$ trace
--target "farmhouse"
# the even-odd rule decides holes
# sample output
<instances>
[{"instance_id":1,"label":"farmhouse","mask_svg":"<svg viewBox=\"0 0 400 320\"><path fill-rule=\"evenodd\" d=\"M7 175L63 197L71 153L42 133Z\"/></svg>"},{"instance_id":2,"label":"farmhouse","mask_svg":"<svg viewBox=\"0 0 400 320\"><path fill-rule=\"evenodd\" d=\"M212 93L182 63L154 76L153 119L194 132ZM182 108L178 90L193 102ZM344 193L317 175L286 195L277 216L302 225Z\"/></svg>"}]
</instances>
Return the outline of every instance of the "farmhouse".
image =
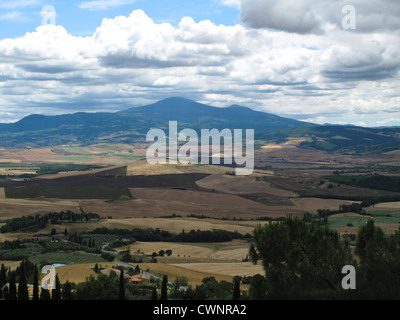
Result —
<instances>
[{"instance_id":1,"label":"farmhouse","mask_svg":"<svg viewBox=\"0 0 400 320\"><path fill-rule=\"evenodd\" d=\"M142 274L138 274L131 277L130 282L134 284L138 284L149 285L150 283L150 277Z\"/></svg>"}]
</instances>

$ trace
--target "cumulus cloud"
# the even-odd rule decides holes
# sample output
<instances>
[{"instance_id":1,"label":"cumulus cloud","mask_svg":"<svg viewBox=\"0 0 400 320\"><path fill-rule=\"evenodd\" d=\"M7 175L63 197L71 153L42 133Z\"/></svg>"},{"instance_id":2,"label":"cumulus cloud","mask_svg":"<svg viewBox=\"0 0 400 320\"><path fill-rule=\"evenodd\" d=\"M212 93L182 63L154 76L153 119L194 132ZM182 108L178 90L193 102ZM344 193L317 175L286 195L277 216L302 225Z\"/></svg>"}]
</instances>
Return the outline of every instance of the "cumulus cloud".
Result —
<instances>
[{"instance_id":1,"label":"cumulus cloud","mask_svg":"<svg viewBox=\"0 0 400 320\"><path fill-rule=\"evenodd\" d=\"M49 114L78 111L117 110L152 102L170 96L183 96L214 105L242 104L255 109L317 122L331 119L344 118L373 123L384 120L388 113L393 120L399 118L399 98L400 43L398 33L379 30L368 33L343 30L332 24L328 25L322 23L320 9L306 0L302 0L281 14L282 19L275 24L288 32L275 32L268 29L272 25L264 26L261 13L258 21L254 12L246 11L255 27L217 25L208 20L197 22L185 16L176 27L168 23L156 23L141 10L135 10L130 15L104 19L93 35L84 37L71 35L61 26L45 25L17 39L0 40L0 91L3 121L9 121L27 114L43 112ZM286 18L293 17L300 12L310 12L301 20L287 23ZM259 5L272 2L278 12L282 6L281 2L260 1ZM242 14L251 1L240 0ZM387 27L396 28L390 22Z\"/></svg>"},{"instance_id":2,"label":"cumulus cloud","mask_svg":"<svg viewBox=\"0 0 400 320\"><path fill-rule=\"evenodd\" d=\"M343 20L346 20L347 16L350 12L342 9L350 2L343 0L332 1L330 0L300 0L296 1L284 0L236 0L240 2L241 19L244 23L253 28L269 28L301 34L322 34L328 30L332 25L338 28L343 28ZM354 10L355 14L356 25L355 32L371 32L383 30L400 30L400 21L398 17L400 13L400 5L398 1L388 0L353 0L350 4Z\"/></svg>"},{"instance_id":3,"label":"cumulus cloud","mask_svg":"<svg viewBox=\"0 0 400 320\"><path fill-rule=\"evenodd\" d=\"M82 9L93 10L106 10L114 7L118 7L124 5L131 4L135 1L133 0L95 0L91 1L85 1L78 4L78 7Z\"/></svg>"}]
</instances>

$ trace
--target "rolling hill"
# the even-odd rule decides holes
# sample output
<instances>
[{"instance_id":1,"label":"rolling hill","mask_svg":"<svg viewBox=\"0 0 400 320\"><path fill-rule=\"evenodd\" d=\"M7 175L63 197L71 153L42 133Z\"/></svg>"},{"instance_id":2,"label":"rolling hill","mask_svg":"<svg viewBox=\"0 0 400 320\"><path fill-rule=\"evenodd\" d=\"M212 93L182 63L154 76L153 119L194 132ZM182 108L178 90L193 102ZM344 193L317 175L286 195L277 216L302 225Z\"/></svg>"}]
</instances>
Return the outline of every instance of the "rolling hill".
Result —
<instances>
[{"instance_id":1,"label":"rolling hill","mask_svg":"<svg viewBox=\"0 0 400 320\"><path fill-rule=\"evenodd\" d=\"M132 143L144 141L147 133L151 128L167 129L169 121L178 121L178 130L189 128L197 130L204 129L254 129L256 140L271 142L284 142L290 137L306 138L300 147L309 147L330 152L383 152L400 148L400 128L363 128L352 126L317 125L253 110L244 106L234 105L224 108L219 108L203 104L184 98L173 97L165 99L149 105L131 108L114 113L77 113L54 116L32 115L26 117L17 122L9 124L0 124L0 147L7 148L33 148L75 144L80 145L86 145L98 143Z\"/></svg>"}]
</instances>

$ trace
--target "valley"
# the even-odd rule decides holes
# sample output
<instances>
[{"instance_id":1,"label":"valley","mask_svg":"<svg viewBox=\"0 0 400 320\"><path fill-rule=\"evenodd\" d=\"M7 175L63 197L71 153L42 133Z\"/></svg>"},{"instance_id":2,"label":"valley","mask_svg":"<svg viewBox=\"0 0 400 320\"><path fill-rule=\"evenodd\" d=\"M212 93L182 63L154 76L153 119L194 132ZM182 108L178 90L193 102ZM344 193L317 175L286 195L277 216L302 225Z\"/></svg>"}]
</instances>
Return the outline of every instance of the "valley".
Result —
<instances>
[{"instance_id":1,"label":"valley","mask_svg":"<svg viewBox=\"0 0 400 320\"><path fill-rule=\"evenodd\" d=\"M358 134L354 145L336 137L328 138L348 143L340 150L323 148L308 143L320 138L289 136L281 141L272 139L273 131L256 139L255 167L250 176L235 176L234 166L214 165L149 164L146 160L146 151L149 144L140 137L133 141L120 139L127 131L117 131L112 136L92 138L85 143L65 143L52 145L20 144L11 148L5 146L0 151L0 243L0 263L15 268L17 262L26 259L38 264L64 264L56 269L63 282L84 283L90 275L96 275L93 265L98 264L103 269L128 263L133 269L137 266L157 278L167 275L171 281L183 275L191 286L201 285L203 278L213 277L218 281L232 282L235 275L247 279L241 289L248 290L251 277L265 273L261 264L254 265L249 259L250 242L256 226L283 220L290 216L325 225L338 232L343 239L351 239L352 246L359 228L371 219L388 234L393 234L400 229L400 194L397 181L400 177L400 151L396 149L397 138L393 135L384 137L393 144L385 151L378 148L376 152L360 152ZM141 110L150 110L162 119L162 113L156 106ZM305 124L301 132L320 129ZM377 131L375 138L380 139L382 133ZM159 253L171 249L171 254ZM221 125L214 121L215 126L221 129ZM12 251L6 246L15 245Z\"/></svg>"}]
</instances>

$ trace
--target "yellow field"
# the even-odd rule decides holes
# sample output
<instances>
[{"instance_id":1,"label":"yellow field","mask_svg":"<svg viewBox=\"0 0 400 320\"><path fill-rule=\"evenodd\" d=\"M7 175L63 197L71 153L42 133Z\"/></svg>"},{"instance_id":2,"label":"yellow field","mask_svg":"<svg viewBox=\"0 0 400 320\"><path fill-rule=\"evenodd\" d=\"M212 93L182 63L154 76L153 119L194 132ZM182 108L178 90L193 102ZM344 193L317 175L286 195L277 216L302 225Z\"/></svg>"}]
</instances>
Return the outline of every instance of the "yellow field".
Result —
<instances>
[{"instance_id":1,"label":"yellow field","mask_svg":"<svg viewBox=\"0 0 400 320\"><path fill-rule=\"evenodd\" d=\"M373 208L371 207L368 209L377 209L381 208L388 209L400 209L400 202L387 202L385 203L380 203L376 204Z\"/></svg>"},{"instance_id":2,"label":"yellow field","mask_svg":"<svg viewBox=\"0 0 400 320\"><path fill-rule=\"evenodd\" d=\"M216 262L217 260L227 262L240 261L248 255L249 245L247 241L239 240L234 240L234 241L222 243L212 243L208 244L202 243L179 243L157 242L137 242L128 246L118 249L123 250L130 249L132 253L137 252L145 253L145 254L150 255L154 252L158 253L161 249L165 251L169 249L172 250L172 255L169 257L162 258L162 262L175 261L180 257L180 261L185 261L189 262L194 259L198 260Z\"/></svg>"},{"instance_id":3,"label":"yellow field","mask_svg":"<svg viewBox=\"0 0 400 320\"><path fill-rule=\"evenodd\" d=\"M298 195L296 193L272 187L264 181L257 181L254 176L243 176L221 175L212 175L207 177L196 182L197 185L204 188L217 190L222 192L236 194L244 194L261 193L285 197L295 197Z\"/></svg>"},{"instance_id":4,"label":"yellow field","mask_svg":"<svg viewBox=\"0 0 400 320\"><path fill-rule=\"evenodd\" d=\"M295 205L298 208L300 208L308 212L312 213L316 213L318 209L323 209L338 210L340 205L345 204L350 205L348 204L357 203L359 202L355 201L351 201L332 199L309 198L298 198L294 199L290 199Z\"/></svg>"},{"instance_id":5,"label":"yellow field","mask_svg":"<svg viewBox=\"0 0 400 320\"><path fill-rule=\"evenodd\" d=\"M20 264L20 261L10 261L0 260L0 267L3 263L6 268L9 267L10 267L12 271L13 270L17 268Z\"/></svg>"},{"instance_id":6,"label":"yellow field","mask_svg":"<svg viewBox=\"0 0 400 320\"><path fill-rule=\"evenodd\" d=\"M240 218L249 220L260 217L269 217L274 218L287 216L288 213L301 216L306 212L300 208L292 206L267 206L257 202L232 194L228 194L182 190L165 189L143 188L130 188L131 192L136 200L116 203L93 202L83 201L82 205L86 211L96 212L104 216L109 212L114 212L113 217L118 218L141 217L160 217L175 214L185 217L191 214L202 215L214 218Z\"/></svg>"},{"instance_id":7,"label":"yellow field","mask_svg":"<svg viewBox=\"0 0 400 320\"><path fill-rule=\"evenodd\" d=\"M67 280L70 282L78 283L85 282L86 278L90 276L90 275L94 275L95 277L96 273L91 269L93 269L95 264L91 263L92 264L83 264L63 266L56 268L56 271L61 283L65 283Z\"/></svg>"},{"instance_id":8,"label":"yellow field","mask_svg":"<svg viewBox=\"0 0 400 320\"><path fill-rule=\"evenodd\" d=\"M12 218L24 216L33 215L37 213L46 213L54 211L60 211L65 210L77 211L80 202L73 200L37 200L15 199L2 199L0 196L0 221Z\"/></svg>"},{"instance_id":9,"label":"yellow field","mask_svg":"<svg viewBox=\"0 0 400 320\"><path fill-rule=\"evenodd\" d=\"M251 233L258 224L263 223L259 221L236 221L222 220L206 219L184 218L134 218L132 219L115 219L103 220L96 224L84 224L89 228L106 227L110 229L117 228L129 229L136 228L158 228L161 230L168 231L174 233L179 233L183 230L188 233L191 229L204 231L209 230L218 229L232 232L236 231L243 234Z\"/></svg>"},{"instance_id":10,"label":"yellow field","mask_svg":"<svg viewBox=\"0 0 400 320\"><path fill-rule=\"evenodd\" d=\"M222 174L224 174L227 172L231 172L235 171L231 168L222 166L198 165L183 165L179 164L173 165L174 164L162 165L151 165L145 160L137 161L129 164L127 174L132 176L135 175L150 175L171 174L194 173Z\"/></svg>"},{"instance_id":11,"label":"yellow field","mask_svg":"<svg viewBox=\"0 0 400 320\"><path fill-rule=\"evenodd\" d=\"M143 270L148 270L151 272L161 275L167 275L170 282L173 281L177 278L183 276L189 279L189 284L193 286L202 284L200 283L204 278L213 276L218 281L224 280L230 282L232 282L234 276L238 275L241 276L251 276L257 274L265 274L260 264L255 266L249 262L241 263L203 263L181 264L166 264L162 263L150 264L140 264L139 267Z\"/></svg>"}]
</instances>

